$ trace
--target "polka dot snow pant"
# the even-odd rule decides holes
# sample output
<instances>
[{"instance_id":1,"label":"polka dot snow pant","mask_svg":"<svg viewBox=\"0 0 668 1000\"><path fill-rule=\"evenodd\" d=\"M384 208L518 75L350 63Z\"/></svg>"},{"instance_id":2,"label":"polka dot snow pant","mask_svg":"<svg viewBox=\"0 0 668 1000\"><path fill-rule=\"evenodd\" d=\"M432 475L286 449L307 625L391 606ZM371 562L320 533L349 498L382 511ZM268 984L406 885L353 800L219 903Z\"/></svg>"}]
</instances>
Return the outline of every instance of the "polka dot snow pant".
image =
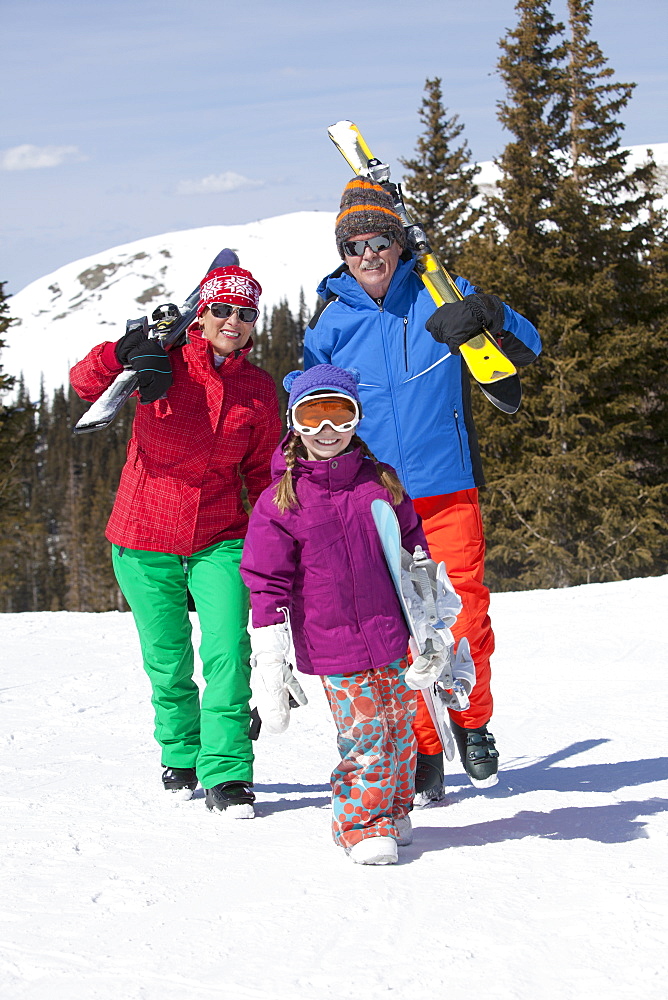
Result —
<instances>
[{"instance_id":1,"label":"polka dot snow pant","mask_svg":"<svg viewBox=\"0 0 668 1000\"><path fill-rule=\"evenodd\" d=\"M418 694L405 686L406 660L398 660L388 666L349 675L328 675L321 678L338 732L337 745L342 758L331 776L333 817L332 830L335 843L345 848L371 837L398 837L395 820L406 817L412 807L416 758L416 741L412 731Z\"/></svg>"}]
</instances>

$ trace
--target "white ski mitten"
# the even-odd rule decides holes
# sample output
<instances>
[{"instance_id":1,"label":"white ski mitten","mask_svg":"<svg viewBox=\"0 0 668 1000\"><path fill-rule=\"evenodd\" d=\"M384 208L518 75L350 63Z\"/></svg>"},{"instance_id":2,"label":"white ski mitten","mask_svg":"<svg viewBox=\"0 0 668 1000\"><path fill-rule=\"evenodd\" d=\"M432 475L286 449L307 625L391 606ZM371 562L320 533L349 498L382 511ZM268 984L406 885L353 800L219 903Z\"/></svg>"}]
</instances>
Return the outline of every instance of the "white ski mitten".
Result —
<instances>
[{"instance_id":1,"label":"white ski mitten","mask_svg":"<svg viewBox=\"0 0 668 1000\"><path fill-rule=\"evenodd\" d=\"M451 641L452 637L449 629L436 631L429 626L424 626L423 631L427 638L422 652L418 649L417 644L413 638L408 639L412 657L412 662L405 673L405 682L408 687L415 690L422 690L436 683L441 676L445 668L449 666L451 646L445 644L444 640L447 635ZM439 633L445 633L443 639Z\"/></svg>"},{"instance_id":2,"label":"white ski mitten","mask_svg":"<svg viewBox=\"0 0 668 1000\"><path fill-rule=\"evenodd\" d=\"M307 698L292 670L289 660L291 645L291 638L288 623L284 622L254 629L249 623L248 629L251 642L251 688L258 713L267 732L274 734L280 734L288 728L290 713L290 698L300 705L307 705Z\"/></svg>"}]
</instances>

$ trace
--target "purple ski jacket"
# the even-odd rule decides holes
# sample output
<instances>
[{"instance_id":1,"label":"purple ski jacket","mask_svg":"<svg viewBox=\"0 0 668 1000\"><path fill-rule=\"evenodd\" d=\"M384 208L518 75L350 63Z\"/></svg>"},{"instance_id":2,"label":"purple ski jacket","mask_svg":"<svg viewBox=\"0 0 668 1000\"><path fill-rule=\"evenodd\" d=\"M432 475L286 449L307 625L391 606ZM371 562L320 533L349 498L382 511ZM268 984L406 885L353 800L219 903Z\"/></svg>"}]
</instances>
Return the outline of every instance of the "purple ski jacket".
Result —
<instances>
[{"instance_id":1,"label":"purple ski jacket","mask_svg":"<svg viewBox=\"0 0 668 1000\"><path fill-rule=\"evenodd\" d=\"M273 502L274 488L270 487L262 493L251 516L241 564L241 574L251 593L253 627L262 627L284 621L283 607L289 610L298 669L305 673L323 675L353 673L386 665L407 654L408 633L371 514L372 499L391 500L388 492L379 482L375 466L358 448L329 460L315 461L298 459L292 474L299 506L282 514ZM407 496L395 510L400 525L403 547L412 552L418 543L427 551L426 540L411 500ZM272 458L272 479L274 484L286 470L281 447Z\"/></svg>"}]
</instances>

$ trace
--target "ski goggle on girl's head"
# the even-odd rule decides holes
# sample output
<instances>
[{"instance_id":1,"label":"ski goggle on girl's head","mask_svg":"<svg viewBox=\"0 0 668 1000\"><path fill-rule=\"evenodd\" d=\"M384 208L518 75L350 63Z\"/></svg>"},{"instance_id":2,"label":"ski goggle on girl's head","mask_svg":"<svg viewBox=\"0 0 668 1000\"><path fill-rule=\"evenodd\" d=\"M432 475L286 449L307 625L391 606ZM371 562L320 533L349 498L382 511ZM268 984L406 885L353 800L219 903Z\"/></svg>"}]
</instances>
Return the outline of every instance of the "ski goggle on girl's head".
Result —
<instances>
[{"instance_id":1,"label":"ski goggle on girl's head","mask_svg":"<svg viewBox=\"0 0 668 1000\"><path fill-rule=\"evenodd\" d=\"M300 435L311 436L320 432L326 423L336 431L341 433L354 429L361 419L360 407L356 400L348 396L335 393L307 396L297 402L291 409L289 416L291 425Z\"/></svg>"}]
</instances>

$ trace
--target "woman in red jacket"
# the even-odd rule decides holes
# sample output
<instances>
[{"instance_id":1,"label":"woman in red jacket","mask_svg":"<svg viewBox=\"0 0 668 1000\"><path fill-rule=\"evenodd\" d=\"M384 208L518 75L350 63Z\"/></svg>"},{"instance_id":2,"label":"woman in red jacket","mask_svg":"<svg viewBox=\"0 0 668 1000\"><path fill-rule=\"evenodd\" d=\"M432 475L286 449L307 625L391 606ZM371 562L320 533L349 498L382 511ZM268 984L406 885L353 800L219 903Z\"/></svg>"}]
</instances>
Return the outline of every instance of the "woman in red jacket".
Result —
<instances>
[{"instance_id":1,"label":"woman in red jacket","mask_svg":"<svg viewBox=\"0 0 668 1000\"><path fill-rule=\"evenodd\" d=\"M197 322L189 328L189 342L166 353L158 342L132 331L116 343L99 344L71 370L71 384L81 397L94 402L127 364L138 372L141 393L121 480L107 530L116 577L136 620L145 668L152 684L156 739L161 746L164 788L191 796L199 781L206 790L206 805L240 817L253 817L252 746L249 738L250 652L247 630L248 596L238 571L249 517L241 499L244 486L251 506L269 482L269 460L281 434L277 396L271 376L248 362L261 287L249 272L234 265L213 270L201 282ZM188 590L193 597L202 630L200 653L205 684L201 700L193 677L194 657L188 608Z\"/></svg>"}]
</instances>

